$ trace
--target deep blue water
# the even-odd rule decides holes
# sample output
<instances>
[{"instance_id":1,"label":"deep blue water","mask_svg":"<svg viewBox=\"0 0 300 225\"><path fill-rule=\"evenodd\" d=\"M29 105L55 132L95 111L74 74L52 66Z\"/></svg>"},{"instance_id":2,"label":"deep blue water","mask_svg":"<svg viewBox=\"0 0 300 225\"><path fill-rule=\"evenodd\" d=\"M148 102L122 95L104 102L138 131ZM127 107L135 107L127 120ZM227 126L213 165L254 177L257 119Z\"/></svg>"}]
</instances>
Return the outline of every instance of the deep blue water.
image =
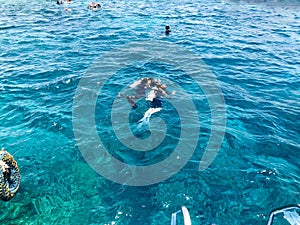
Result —
<instances>
[{"instance_id":1,"label":"deep blue water","mask_svg":"<svg viewBox=\"0 0 300 225\"><path fill-rule=\"evenodd\" d=\"M265 224L269 212L276 207L300 202L300 8L299 1L187 1L104 1L98 11L86 10L87 1L78 0L68 6L72 11L65 11L65 6L57 6L54 1L35 1L27 2L21 0L9 2L0 1L0 145L15 156L21 171L21 189L10 202L1 202L0 217L1 224L170 224L171 213L179 210L183 204L190 210L193 224ZM97 130L107 148L118 158L128 163L137 164L142 156L126 149L117 141L111 129L110 104L126 82L128 86L133 80L148 76L171 79L189 93L198 109L201 126L198 144L194 155L180 172L165 181L150 186L134 187L117 184L106 179L94 171L83 158L74 137L72 118L73 102L80 79L86 75L91 65L105 53L135 41L164 41L178 45L199 55L218 80L226 105L226 130L221 149L211 166L203 172L198 171L198 164L210 134L210 109L204 94L183 72L167 65L151 62L122 69L105 84L106 89L97 101L96 114ZM149 157L156 162L165 159L179 141L180 130L178 117L171 104L166 103L160 116L167 123L169 139L164 142L158 153L151 152ZM133 123L139 120L147 109L145 100L138 101L139 111L130 111L130 119ZM166 36L163 29L167 23L171 26L171 34Z\"/></svg>"}]
</instances>

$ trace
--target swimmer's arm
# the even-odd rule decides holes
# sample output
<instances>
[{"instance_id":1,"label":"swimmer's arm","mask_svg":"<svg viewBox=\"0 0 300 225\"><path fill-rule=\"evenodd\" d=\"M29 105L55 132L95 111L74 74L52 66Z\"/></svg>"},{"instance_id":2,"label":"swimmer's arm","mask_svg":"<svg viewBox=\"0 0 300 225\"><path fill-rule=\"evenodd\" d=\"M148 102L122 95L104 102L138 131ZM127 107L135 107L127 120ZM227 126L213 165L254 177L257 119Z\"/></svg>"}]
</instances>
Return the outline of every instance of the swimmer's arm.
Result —
<instances>
[{"instance_id":1,"label":"swimmer's arm","mask_svg":"<svg viewBox=\"0 0 300 225\"><path fill-rule=\"evenodd\" d=\"M137 99L137 96L133 95L132 96L126 95L122 94L124 93L119 92L117 96L117 98L119 98L123 97L127 99Z\"/></svg>"},{"instance_id":2,"label":"swimmer's arm","mask_svg":"<svg viewBox=\"0 0 300 225\"><path fill-rule=\"evenodd\" d=\"M129 95L124 96L122 93L118 93L117 98L123 97L127 99L128 103L135 109L137 108L137 106L133 99L136 99L136 96L127 96Z\"/></svg>"},{"instance_id":3,"label":"swimmer's arm","mask_svg":"<svg viewBox=\"0 0 300 225\"><path fill-rule=\"evenodd\" d=\"M171 91L173 92L166 91L166 93L165 97L169 99L173 98L171 96L176 94L176 91Z\"/></svg>"}]
</instances>

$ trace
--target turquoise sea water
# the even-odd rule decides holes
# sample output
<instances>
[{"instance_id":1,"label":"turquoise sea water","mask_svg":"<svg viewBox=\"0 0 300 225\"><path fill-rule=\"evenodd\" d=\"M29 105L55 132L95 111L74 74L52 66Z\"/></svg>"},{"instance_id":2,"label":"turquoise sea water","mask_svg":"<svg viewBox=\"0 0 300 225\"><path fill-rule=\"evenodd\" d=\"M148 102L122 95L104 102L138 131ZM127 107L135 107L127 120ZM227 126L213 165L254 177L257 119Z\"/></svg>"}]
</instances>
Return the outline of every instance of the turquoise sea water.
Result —
<instances>
[{"instance_id":1,"label":"turquoise sea water","mask_svg":"<svg viewBox=\"0 0 300 225\"><path fill-rule=\"evenodd\" d=\"M17 195L9 202L0 202L0 224L170 224L170 215L184 205L190 210L193 224L265 224L268 213L274 208L288 204L300 203L300 44L300 7L298 1L187 1L103 1L101 10L89 12L86 8L87 2L78 0L68 6L72 11L65 11L65 6L57 6L54 1L17 1L8 2L0 1L0 143L17 159L21 172L21 187ZM151 76L165 78L172 74L184 88L194 96L202 125L196 151L192 158L180 172L161 183L143 187L130 187L114 183L97 174L84 160L77 146L72 127L72 105L77 85L92 63L106 52L132 41L159 40L177 44L199 55L217 78L222 89L226 105L227 126L222 146L213 164L203 172L198 172L198 164L209 136L209 108L203 96L180 71L150 62L139 68L123 68L107 86L115 95L121 87L114 84L131 81L135 77ZM108 97L104 102L99 101L96 110L97 129L100 134L110 127L109 110L104 106L111 101ZM138 162L139 154L136 158L127 156L113 136L107 135L102 138L105 144L110 145L117 157L134 164ZM172 148L176 145L178 132L176 125L178 117L162 112L161 116L171 128L167 147ZM142 110L131 114L133 121L138 121L145 109L141 100ZM171 26L171 35L165 36L163 32L166 24ZM159 154L158 161L167 157L165 152ZM171 110L172 106L166 104L166 108Z\"/></svg>"}]
</instances>

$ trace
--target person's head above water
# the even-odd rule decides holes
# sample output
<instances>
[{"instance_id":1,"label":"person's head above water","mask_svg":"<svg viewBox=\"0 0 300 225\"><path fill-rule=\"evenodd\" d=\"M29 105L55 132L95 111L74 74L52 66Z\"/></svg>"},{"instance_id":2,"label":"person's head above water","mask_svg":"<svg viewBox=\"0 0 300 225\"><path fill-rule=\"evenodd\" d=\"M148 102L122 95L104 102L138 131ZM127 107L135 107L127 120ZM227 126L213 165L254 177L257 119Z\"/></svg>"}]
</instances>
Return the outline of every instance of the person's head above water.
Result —
<instances>
[{"instance_id":1,"label":"person's head above water","mask_svg":"<svg viewBox=\"0 0 300 225\"><path fill-rule=\"evenodd\" d=\"M165 27L165 33L168 34L171 32L170 27L171 26L167 25Z\"/></svg>"},{"instance_id":2,"label":"person's head above water","mask_svg":"<svg viewBox=\"0 0 300 225\"><path fill-rule=\"evenodd\" d=\"M166 84L162 84L161 83L160 88L165 90L167 87L167 85Z\"/></svg>"},{"instance_id":3,"label":"person's head above water","mask_svg":"<svg viewBox=\"0 0 300 225\"><path fill-rule=\"evenodd\" d=\"M99 8L100 7L102 6L98 3L93 2L89 4L88 3L88 8L91 9L91 8L95 10Z\"/></svg>"}]
</instances>

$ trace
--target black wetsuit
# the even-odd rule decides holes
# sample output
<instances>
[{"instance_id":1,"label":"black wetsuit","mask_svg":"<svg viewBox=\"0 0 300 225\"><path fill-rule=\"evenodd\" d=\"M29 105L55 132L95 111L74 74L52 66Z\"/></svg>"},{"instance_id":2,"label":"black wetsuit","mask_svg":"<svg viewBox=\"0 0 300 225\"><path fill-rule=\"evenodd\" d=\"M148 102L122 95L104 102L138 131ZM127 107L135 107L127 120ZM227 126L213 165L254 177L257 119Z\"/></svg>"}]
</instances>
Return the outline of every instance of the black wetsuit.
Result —
<instances>
[{"instance_id":1,"label":"black wetsuit","mask_svg":"<svg viewBox=\"0 0 300 225\"><path fill-rule=\"evenodd\" d=\"M151 101L150 106L152 108L162 108L162 103L163 99L161 98L155 97L157 98L155 98Z\"/></svg>"}]
</instances>

